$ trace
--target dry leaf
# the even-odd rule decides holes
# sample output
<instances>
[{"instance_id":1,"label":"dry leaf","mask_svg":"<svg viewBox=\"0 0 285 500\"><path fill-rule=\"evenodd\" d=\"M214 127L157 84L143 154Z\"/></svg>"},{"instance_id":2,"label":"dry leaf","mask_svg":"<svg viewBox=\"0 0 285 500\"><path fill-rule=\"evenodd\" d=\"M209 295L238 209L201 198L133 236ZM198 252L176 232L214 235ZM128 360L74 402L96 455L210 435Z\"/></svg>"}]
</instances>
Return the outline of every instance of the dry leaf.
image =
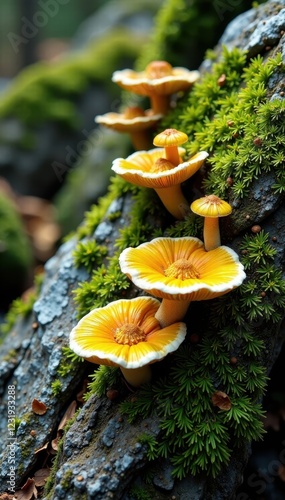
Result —
<instances>
[{"instance_id":1,"label":"dry leaf","mask_svg":"<svg viewBox=\"0 0 285 500\"><path fill-rule=\"evenodd\" d=\"M37 498L37 489L35 485L35 481L33 479L29 478L28 479L21 489L15 492L14 497L17 500L30 500L34 498Z\"/></svg>"},{"instance_id":2,"label":"dry leaf","mask_svg":"<svg viewBox=\"0 0 285 500\"><path fill-rule=\"evenodd\" d=\"M33 479L35 483L35 486L39 487L44 486L46 481L50 474L50 469L46 468L43 468L36 471L34 476Z\"/></svg>"},{"instance_id":3,"label":"dry leaf","mask_svg":"<svg viewBox=\"0 0 285 500\"><path fill-rule=\"evenodd\" d=\"M212 401L213 405L223 410L227 410L227 411L231 409L231 402L229 396L225 393L221 391L216 391L212 396Z\"/></svg>"},{"instance_id":4,"label":"dry leaf","mask_svg":"<svg viewBox=\"0 0 285 500\"><path fill-rule=\"evenodd\" d=\"M58 430L63 430L68 420L74 416L77 406L77 404L75 400L71 402L63 416L58 426Z\"/></svg>"},{"instance_id":5,"label":"dry leaf","mask_svg":"<svg viewBox=\"0 0 285 500\"><path fill-rule=\"evenodd\" d=\"M43 415L45 414L47 410L47 406L43 403L40 401L36 399L33 399L32 404L32 410L35 414L39 415Z\"/></svg>"},{"instance_id":6,"label":"dry leaf","mask_svg":"<svg viewBox=\"0 0 285 500\"><path fill-rule=\"evenodd\" d=\"M58 451L58 444L62 437L63 433L63 431L58 431L56 438L53 439L51 443L51 446L54 451Z\"/></svg>"}]
</instances>

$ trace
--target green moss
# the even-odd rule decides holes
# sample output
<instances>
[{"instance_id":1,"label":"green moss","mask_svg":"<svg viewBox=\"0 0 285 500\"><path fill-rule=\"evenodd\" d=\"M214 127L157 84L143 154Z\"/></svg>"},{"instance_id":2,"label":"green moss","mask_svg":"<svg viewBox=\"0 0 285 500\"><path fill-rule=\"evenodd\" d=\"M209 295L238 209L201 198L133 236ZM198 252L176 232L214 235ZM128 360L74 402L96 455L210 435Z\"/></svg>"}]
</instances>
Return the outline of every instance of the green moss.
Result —
<instances>
[{"instance_id":1,"label":"green moss","mask_svg":"<svg viewBox=\"0 0 285 500\"><path fill-rule=\"evenodd\" d=\"M0 118L15 116L30 127L34 128L47 121L54 121L69 127L79 126L80 119L76 111L75 105L76 97L86 90L93 82L102 83L109 89L111 95L119 95L118 91L111 81L111 77L114 67L119 67L121 59L133 61L143 40L139 37L134 37L134 43L130 43L130 33L120 30L116 30L92 44L83 52L67 57L56 64L38 63L23 70L6 92L0 97Z\"/></svg>"},{"instance_id":2,"label":"green moss","mask_svg":"<svg viewBox=\"0 0 285 500\"><path fill-rule=\"evenodd\" d=\"M102 264L103 259L107 254L107 247L102 245L98 245L95 240L91 240L84 243L79 242L73 254L75 265L76 267L83 266L90 272L96 264L98 266Z\"/></svg>"},{"instance_id":3,"label":"green moss","mask_svg":"<svg viewBox=\"0 0 285 500\"><path fill-rule=\"evenodd\" d=\"M54 396L58 396L62 391L62 385L61 381L57 379L51 384L52 393Z\"/></svg>"},{"instance_id":4,"label":"green moss","mask_svg":"<svg viewBox=\"0 0 285 500\"><path fill-rule=\"evenodd\" d=\"M84 361L81 357L77 355L68 347L62 347L63 356L61 359L59 366L57 370L57 374L62 377L66 377L68 375L77 371L79 365Z\"/></svg>"},{"instance_id":5,"label":"green moss","mask_svg":"<svg viewBox=\"0 0 285 500\"><path fill-rule=\"evenodd\" d=\"M109 367L102 365L96 369L94 373L90 375L91 382L88 385L88 390L84 396L84 400L87 401L92 394L96 394L99 398L100 397L104 396L109 388L113 386L117 383L119 376L118 372L118 368L114 367Z\"/></svg>"},{"instance_id":6,"label":"green moss","mask_svg":"<svg viewBox=\"0 0 285 500\"><path fill-rule=\"evenodd\" d=\"M272 187L276 193L284 193L285 180L284 159L282 152L285 142L285 100L277 99L270 101L267 89L269 80L273 73L284 72L281 53L272 58L268 58L265 63L259 55L248 64L246 54L237 49L230 52L224 48L222 60L214 65L211 73L207 74L173 113L164 120L162 127L173 126L186 132L189 137L188 153L193 154L200 150L207 150L211 155L208 161L211 168L204 182L205 191L224 197L242 198L246 196L253 181L259 177L261 173L274 173L276 180ZM218 82L221 75L227 76L224 83L221 87ZM233 183L230 187L227 180L230 176Z\"/></svg>"},{"instance_id":7,"label":"green moss","mask_svg":"<svg viewBox=\"0 0 285 500\"><path fill-rule=\"evenodd\" d=\"M50 500L52 499L52 489L54 485L56 477L56 473L59 467L61 456L61 455L63 448L63 438L59 440L57 453L53 461L52 468L44 487L44 498L46 498Z\"/></svg>"}]
</instances>

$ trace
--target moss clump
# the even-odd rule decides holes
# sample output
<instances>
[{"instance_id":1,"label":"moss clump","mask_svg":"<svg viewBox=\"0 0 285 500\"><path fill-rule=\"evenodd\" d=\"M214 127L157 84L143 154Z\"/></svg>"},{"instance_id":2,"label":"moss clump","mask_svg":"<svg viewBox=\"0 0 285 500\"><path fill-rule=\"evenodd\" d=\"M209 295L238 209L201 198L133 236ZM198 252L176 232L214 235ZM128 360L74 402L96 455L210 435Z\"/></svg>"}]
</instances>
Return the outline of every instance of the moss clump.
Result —
<instances>
[{"instance_id":1,"label":"moss clump","mask_svg":"<svg viewBox=\"0 0 285 500\"><path fill-rule=\"evenodd\" d=\"M79 242L73 254L75 265L76 267L83 266L90 272L96 264L98 266L102 264L103 259L107 254L107 247L102 245L98 245L95 240L91 240L84 243Z\"/></svg>"},{"instance_id":2,"label":"moss clump","mask_svg":"<svg viewBox=\"0 0 285 500\"><path fill-rule=\"evenodd\" d=\"M61 381L57 379L51 384L52 393L55 397L59 395L62 391L62 385Z\"/></svg>"},{"instance_id":3,"label":"moss clump","mask_svg":"<svg viewBox=\"0 0 285 500\"><path fill-rule=\"evenodd\" d=\"M198 84L175 112L165 120L163 126L175 123L176 128L186 131L189 137L188 153L193 154L200 150L205 150L212 154L208 160L211 168L204 182L205 190L223 197L230 196L236 198L242 198L246 196L253 181L263 173L273 172L276 180L272 187L275 192L283 194L285 189L284 157L282 153L285 143L285 101L282 97L271 100L268 90L270 79L273 74L284 73L285 67L280 53L264 62L259 55L247 65L246 54L237 49L230 52L224 48L222 60L214 65L211 73L204 76L202 82ZM218 83L221 75L226 75L222 86ZM227 181L228 177L232 179L231 187Z\"/></svg>"},{"instance_id":4,"label":"moss clump","mask_svg":"<svg viewBox=\"0 0 285 500\"><path fill-rule=\"evenodd\" d=\"M109 388L117 384L118 378L118 368L114 367L109 367L102 365L90 376L91 381L88 385L88 390L83 397L86 402L92 394L96 394L99 397L104 396Z\"/></svg>"},{"instance_id":5,"label":"moss clump","mask_svg":"<svg viewBox=\"0 0 285 500\"><path fill-rule=\"evenodd\" d=\"M77 371L80 364L84 361L81 357L77 355L68 347L62 347L63 356L57 371L58 376L62 377L66 377L66 376L76 372ZM57 379L55 382L58 382ZM58 383L56 384L58 387Z\"/></svg>"}]
</instances>

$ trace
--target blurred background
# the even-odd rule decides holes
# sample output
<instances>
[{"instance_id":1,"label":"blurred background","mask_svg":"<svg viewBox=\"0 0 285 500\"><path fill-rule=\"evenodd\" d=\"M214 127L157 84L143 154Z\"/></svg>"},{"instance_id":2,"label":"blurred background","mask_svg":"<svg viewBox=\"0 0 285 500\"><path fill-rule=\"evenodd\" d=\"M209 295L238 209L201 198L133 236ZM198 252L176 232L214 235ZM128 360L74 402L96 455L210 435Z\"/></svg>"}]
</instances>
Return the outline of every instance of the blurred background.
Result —
<instances>
[{"instance_id":1,"label":"blurred background","mask_svg":"<svg viewBox=\"0 0 285 500\"><path fill-rule=\"evenodd\" d=\"M103 6L109 0L85 0L51 1L45 0L41 2L37 0L1 0L0 7L0 44L1 48L0 59L0 74L4 85L5 81L16 75L23 67L42 59L49 60L56 58L63 52L69 49L72 39L81 23Z\"/></svg>"}]
</instances>

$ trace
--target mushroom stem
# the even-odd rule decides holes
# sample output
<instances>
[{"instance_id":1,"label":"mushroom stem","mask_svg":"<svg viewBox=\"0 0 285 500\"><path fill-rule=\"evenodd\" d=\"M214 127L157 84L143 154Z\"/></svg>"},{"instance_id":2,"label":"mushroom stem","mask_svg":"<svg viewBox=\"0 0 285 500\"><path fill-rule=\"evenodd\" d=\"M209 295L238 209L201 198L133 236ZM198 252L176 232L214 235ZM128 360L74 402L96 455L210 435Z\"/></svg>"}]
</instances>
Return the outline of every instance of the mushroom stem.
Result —
<instances>
[{"instance_id":1,"label":"mushroom stem","mask_svg":"<svg viewBox=\"0 0 285 500\"><path fill-rule=\"evenodd\" d=\"M138 387L145 383L149 382L151 379L151 369L149 365L144 365L144 366L137 368L131 369L120 367L122 373L123 373L124 377L128 383L134 387Z\"/></svg>"},{"instance_id":2,"label":"mushroom stem","mask_svg":"<svg viewBox=\"0 0 285 500\"><path fill-rule=\"evenodd\" d=\"M180 161L181 163L181 158L179 154L178 147L176 146L168 146L166 147L165 148L165 153L166 159L172 163L175 166L179 165Z\"/></svg>"},{"instance_id":3,"label":"mushroom stem","mask_svg":"<svg viewBox=\"0 0 285 500\"><path fill-rule=\"evenodd\" d=\"M149 135L146 130L139 130L137 131L131 131L130 134L131 139L134 149L138 151L143 150L147 150L149 149L151 144L151 140Z\"/></svg>"},{"instance_id":4,"label":"mushroom stem","mask_svg":"<svg viewBox=\"0 0 285 500\"><path fill-rule=\"evenodd\" d=\"M162 202L165 207L176 219L181 220L189 213L189 204L183 194L179 184L170 187L160 188L156 188L155 190Z\"/></svg>"},{"instance_id":5,"label":"mushroom stem","mask_svg":"<svg viewBox=\"0 0 285 500\"><path fill-rule=\"evenodd\" d=\"M210 217L205 217L204 222L204 228L203 232L204 240L204 246L206 251L212 250L220 246L221 244L220 235L219 224L219 220L218 218Z\"/></svg>"},{"instance_id":6,"label":"mushroom stem","mask_svg":"<svg viewBox=\"0 0 285 500\"><path fill-rule=\"evenodd\" d=\"M172 300L164 298L163 299L159 308L154 317L159 321L161 328L164 328L177 322L180 322L184 317L187 311L191 301L185 300Z\"/></svg>"},{"instance_id":7,"label":"mushroom stem","mask_svg":"<svg viewBox=\"0 0 285 500\"><path fill-rule=\"evenodd\" d=\"M154 114L163 114L163 115L167 114L170 108L170 95L162 95L152 94L150 97L151 104L151 108Z\"/></svg>"}]
</instances>

